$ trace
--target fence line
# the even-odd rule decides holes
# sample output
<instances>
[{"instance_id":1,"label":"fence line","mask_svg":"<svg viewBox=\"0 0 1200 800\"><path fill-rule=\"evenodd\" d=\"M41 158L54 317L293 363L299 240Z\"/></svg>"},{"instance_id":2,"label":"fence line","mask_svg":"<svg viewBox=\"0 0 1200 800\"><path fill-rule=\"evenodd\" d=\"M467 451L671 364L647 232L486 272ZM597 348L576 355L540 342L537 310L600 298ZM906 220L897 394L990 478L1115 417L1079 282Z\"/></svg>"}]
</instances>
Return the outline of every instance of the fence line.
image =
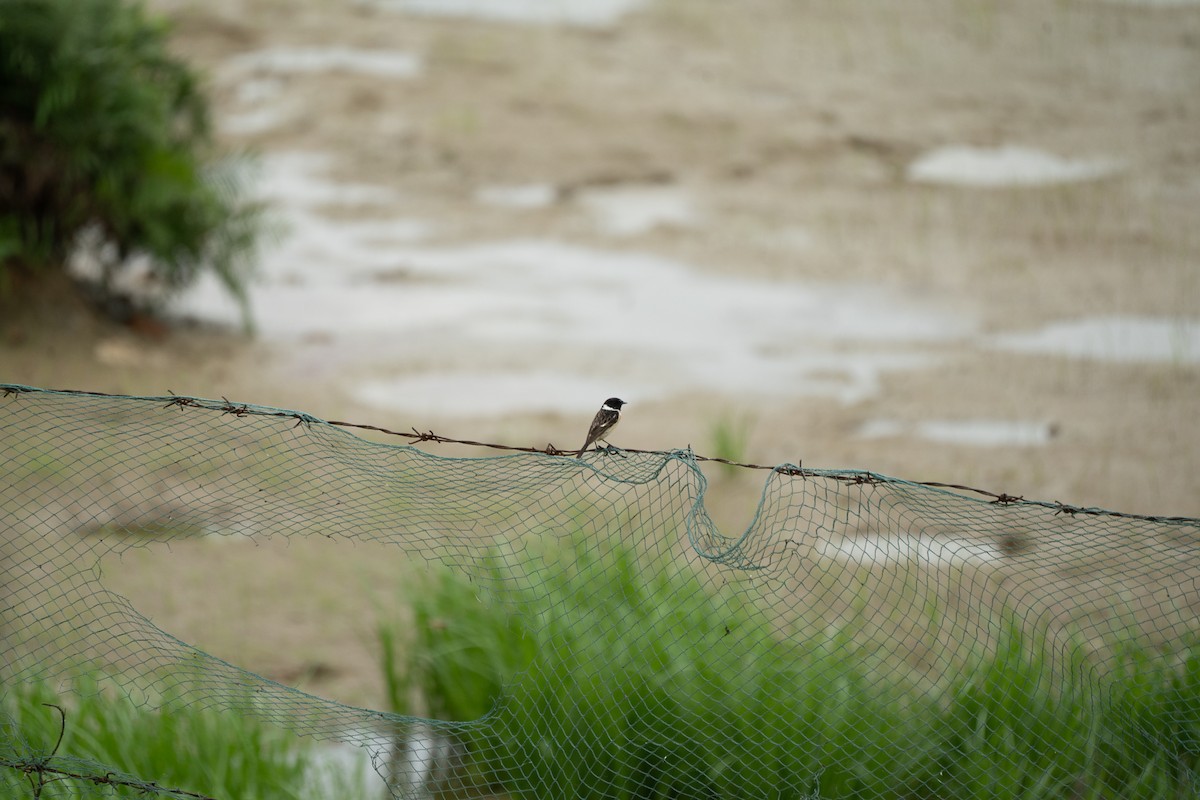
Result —
<instances>
[{"instance_id":1,"label":"fence line","mask_svg":"<svg viewBox=\"0 0 1200 800\"><path fill-rule=\"evenodd\" d=\"M318 419L304 412L183 396L139 397L0 384L0 768L0 796L26 786L49 797L85 788L121 797L132 791L187 798L219 796L202 782L174 791L167 768L130 766L131 733L119 733L124 751L100 756L81 751L121 708L174 727L142 731L155 743L176 735L187 758L244 762L255 753L222 751L201 734L233 724L314 740L361 747L394 798L789 798L876 799L1195 797L1200 748L1200 519L1119 513L856 471L734 464L767 473L751 525L729 536L717 529L704 506L707 482L691 449L662 452L612 449L576 459L553 447L526 448ZM389 711L355 708L300 691L208 654L168 633L118 591L104 560L153 547L190 549L216 539L380 545L408 562L439 568L428 577L380 575L401 597L393 610L361 602L353 614L373 614ZM364 428L415 443L449 443L517 453L506 458L451 458L359 437ZM69 710L72 725L48 729L40 700ZM357 580L338 591L362 595Z\"/></svg>"},{"instance_id":2,"label":"fence line","mask_svg":"<svg viewBox=\"0 0 1200 800\"><path fill-rule=\"evenodd\" d=\"M665 451L630 448L611 448L617 452L661 456L681 455L692 461L715 463L741 469L767 471L784 476L804 478L820 477L857 485L868 484L902 483L971 493L990 498L992 503L999 505L1017 504L1045 508L1056 514L1102 516L1157 522L1200 525L1200 520L1192 517L1138 514L1069 504L1058 501L1029 500L1021 496L979 488L963 484L895 478L866 470L820 470L804 468L802 463L770 465L742 462L694 453L690 447L683 450ZM164 396L138 396L139 399L164 403L163 408L199 408L239 417L251 415L294 419L297 426L316 422L343 428L370 431L406 439L413 443L453 444L501 451L570 457L576 450L562 450L550 442L543 447L513 445L452 437L413 428L409 431L398 431L371 424L334 420L322 420L306 413L232 402L222 395L221 401L174 394ZM16 384L0 384L0 396L8 397L30 392L52 392L70 395L117 398L130 396L84 390L64 389L50 390Z\"/></svg>"}]
</instances>

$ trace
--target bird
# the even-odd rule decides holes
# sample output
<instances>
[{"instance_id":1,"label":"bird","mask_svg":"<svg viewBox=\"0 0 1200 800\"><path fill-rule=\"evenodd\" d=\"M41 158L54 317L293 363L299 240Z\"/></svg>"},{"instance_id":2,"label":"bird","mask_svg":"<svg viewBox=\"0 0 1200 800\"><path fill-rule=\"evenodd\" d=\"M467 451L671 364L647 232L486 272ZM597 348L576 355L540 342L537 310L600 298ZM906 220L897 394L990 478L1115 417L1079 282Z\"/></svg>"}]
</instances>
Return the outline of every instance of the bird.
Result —
<instances>
[{"instance_id":1,"label":"bird","mask_svg":"<svg viewBox=\"0 0 1200 800\"><path fill-rule=\"evenodd\" d=\"M593 419L587 434L587 439L575 457L580 458L585 451L597 440L604 441L604 437L616 426L620 419L620 410L627 402L615 397L610 397L604 401L602 406Z\"/></svg>"}]
</instances>

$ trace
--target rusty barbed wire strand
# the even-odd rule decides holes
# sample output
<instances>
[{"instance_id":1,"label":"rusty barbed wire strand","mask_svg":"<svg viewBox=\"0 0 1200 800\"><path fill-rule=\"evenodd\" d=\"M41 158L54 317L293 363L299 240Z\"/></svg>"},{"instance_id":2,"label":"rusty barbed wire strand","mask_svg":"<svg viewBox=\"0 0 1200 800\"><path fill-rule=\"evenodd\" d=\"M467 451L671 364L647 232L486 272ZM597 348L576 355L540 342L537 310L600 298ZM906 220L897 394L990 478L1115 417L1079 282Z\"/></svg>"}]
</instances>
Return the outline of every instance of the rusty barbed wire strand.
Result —
<instances>
[{"instance_id":1,"label":"rusty barbed wire strand","mask_svg":"<svg viewBox=\"0 0 1200 800\"><path fill-rule=\"evenodd\" d=\"M189 798L196 800L219 800L211 796L182 789L160 786L157 782L123 778L111 772L102 775L77 772L53 767L39 759L31 761L12 761L0 758L0 768L9 768L25 774L32 780L35 774L43 787L51 783L71 779L83 781L99 786L125 787L136 791L140 796L152 792L170 797Z\"/></svg>"},{"instance_id":2,"label":"rusty barbed wire strand","mask_svg":"<svg viewBox=\"0 0 1200 800\"><path fill-rule=\"evenodd\" d=\"M1055 501L1028 500L1024 496L992 491L962 484L933 481L916 481L885 476L865 470L848 470L843 472L806 468L799 464L764 465L696 454L689 445L686 449L667 451L630 448L611 448L620 452L664 456L684 455L693 461L721 464L742 469L768 471L785 477L820 478L855 485L911 485L969 493L989 498L992 505L1038 507L1060 514L1107 517L1200 527L1200 518L1129 513L1093 507L1082 507ZM223 395L220 401L177 395L171 389L166 396L140 396L71 389L46 389L16 384L0 384L0 392L4 398L35 392L114 398L165 401L163 408L194 408L216 411L239 418L250 416L272 417L296 420L294 427L321 423L342 428L370 431L407 439L414 445L423 443L450 444L509 452L571 457L575 450L563 450L549 442L544 447L511 445L439 435L431 430L421 431L414 427L407 431L399 431L376 425L338 420L322 420L305 413L231 401Z\"/></svg>"},{"instance_id":3,"label":"rusty barbed wire strand","mask_svg":"<svg viewBox=\"0 0 1200 800\"><path fill-rule=\"evenodd\" d=\"M161 786L156 782L120 777L110 770L101 775L73 771L51 766L50 761L56 756L65 736L66 728L66 713L61 706L51 703L41 703L46 707L55 709L60 717L60 731L54 747L46 755L31 756L27 759L0 759L0 767L7 768L23 773L29 781L34 798L40 798L45 787L51 784L71 779L85 781L97 786L128 787L143 795L152 792L180 798L192 798L196 800L217 800L211 796L182 789Z\"/></svg>"}]
</instances>

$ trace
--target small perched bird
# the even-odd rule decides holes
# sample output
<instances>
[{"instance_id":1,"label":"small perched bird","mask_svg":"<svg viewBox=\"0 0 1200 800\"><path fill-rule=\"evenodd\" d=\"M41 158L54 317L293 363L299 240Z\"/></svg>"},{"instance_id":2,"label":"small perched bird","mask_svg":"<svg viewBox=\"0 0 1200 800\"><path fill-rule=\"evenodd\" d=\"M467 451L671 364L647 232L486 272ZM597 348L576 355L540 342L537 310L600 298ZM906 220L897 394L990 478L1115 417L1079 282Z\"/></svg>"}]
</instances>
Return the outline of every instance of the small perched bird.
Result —
<instances>
[{"instance_id":1,"label":"small perched bird","mask_svg":"<svg viewBox=\"0 0 1200 800\"><path fill-rule=\"evenodd\" d=\"M598 440L604 441L605 435L611 431L619 421L621 407L627 403L617 397L609 397L604 403L593 419L584 444L577 453L577 458L581 456L592 444Z\"/></svg>"}]
</instances>

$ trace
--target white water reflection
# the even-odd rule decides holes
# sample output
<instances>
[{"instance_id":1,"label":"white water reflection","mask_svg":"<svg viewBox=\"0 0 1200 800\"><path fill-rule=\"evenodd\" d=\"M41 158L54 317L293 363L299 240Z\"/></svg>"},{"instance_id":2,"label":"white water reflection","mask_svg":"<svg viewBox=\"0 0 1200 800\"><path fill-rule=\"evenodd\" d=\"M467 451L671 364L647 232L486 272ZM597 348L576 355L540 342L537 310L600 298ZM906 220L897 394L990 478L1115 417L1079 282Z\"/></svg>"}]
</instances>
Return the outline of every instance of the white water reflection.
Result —
<instances>
[{"instance_id":1,"label":"white water reflection","mask_svg":"<svg viewBox=\"0 0 1200 800\"><path fill-rule=\"evenodd\" d=\"M305 769L306 793L301 797L321 800L325 798L340 797L350 800L369 800L387 796L388 788L387 783L376 771L372 763L373 759L386 764L387 752L381 748L368 748L342 743L320 744L309 751Z\"/></svg>"},{"instance_id":2,"label":"white water reflection","mask_svg":"<svg viewBox=\"0 0 1200 800\"><path fill-rule=\"evenodd\" d=\"M506 375L536 384L539 371L546 370L544 401L554 408L577 408L564 383L590 384L590 374L632 376L636 396L692 389L821 394L851 403L874 393L884 372L929 365L933 357L905 349L905 344L940 343L970 333L972 322L915 299L900 302L894 294L870 287L817 286L706 275L677 262L637 253L603 251L544 240L516 240L457 246L407 246L403 236L385 241L385 223L357 222L340 224L330 243L311 225L282 249L283 260L269 259L270 287L255 294L254 311L263 335L280 341L311 338L368 340L380 356L420 353L434 360L440 354L471 373L410 374L385 389L365 386L359 396L373 403L386 396L414 403L423 396L446 412L467 411L444 403L460 380L468 409L496 411L496 396L512 385Z\"/></svg>"},{"instance_id":3,"label":"white water reflection","mask_svg":"<svg viewBox=\"0 0 1200 800\"><path fill-rule=\"evenodd\" d=\"M241 112L223 113L219 116L217 122L221 130L227 134L245 136L259 134L278 128L300 113L299 104L278 103L278 104L265 105Z\"/></svg>"},{"instance_id":4,"label":"white water reflection","mask_svg":"<svg viewBox=\"0 0 1200 800\"><path fill-rule=\"evenodd\" d=\"M1200 363L1200 318L1165 318L1130 316L1098 316L1048 325L1039 330L1025 333L1010 333L993 336L990 341L991 347L1015 352L1069 357L1114 362L1148 362L1186 364Z\"/></svg>"},{"instance_id":5,"label":"white water reflection","mask_svg":"<svg viewBox=\"0 0 1200 800\"><path fill-rule=\"evenodd\" d=\"M643 4L645 0L360 0L361 4L390 11L442 17L460 17L519 24L558 24L590 28L609 28L616 24L622 16Z\"/></svg>"},{"instance_id":6,"label":"white water reflection","mask_svg":"<svg viewBox=\"0 0 1200 800\"><path fill-rule=\"evenodd\" d=\"M402 195L394 189L374 184L350 183L331 177L333 159L326 154L306 152L288 152L273 155L264 160L262 174L256 176L255 188L259 197L272 202L274 208L282 211L286 214L297 209L310 209L321 206L385 205L401 200ZM333 229L344 223L333 220L324 220L317 224L326 229Z\"/></svg>"},{"instance_id":7,"label":"white water reflection","mask_svg":"<svg viewBox=\"0 0 1200 800\"><path fill-rule=\"evenodd\" d=\"M476 201L485 205L518 210L532 210L550 207L557 201L559 193L557 188L551 184L530 183L532 184L502 185L482 186L475 194Z\"/></svg>"},{"instance_id":8,"label":"white water reflection","mask_svg":"<svg viewBox=\"0 0 1200 800\"><path fill-rule=\"evenodd\" d=\"M826 354L798 355L780 364L777 373L769 374L769 366L757 362L683 363L675 359L656 359L653 354L630 354L631 361L619 370L607 369L589 373L586 364L561 362L556 370L517 365L500 372L484 360L465 357L466 368L428 371L363 382L352 390L353 397L375 407L433 415L462 416L557 412L575 413L596 403L597 398L612 395L635 398L637 405L668 398L682 390L700 389L715 392L728 392L750 385L758 395L804 395L828 397L844 404L858 402L880 392L882 376L888 372L932 367L936 362L932 356L912 353L892 354L860 352L841 355Z\"/></svg>"},{"instance_id":9,"label":"white water reflection","mask_svg":"<svg viewBox=\"0 0 1200 800\"><path fill-rule=\"evenodd\" d=\"M584 187L569 195L574 203L589 216L600 233L616 237L631 237L661 228L685 228L694 226L699 220L691 196L677 186L631 185ZM563 193L553 184L525 184L485 186L475 192L475 200L483 205L519 210L532 210L550 207L563 198Z\"/></svg>"},{"instance_id":10,"label":"white water reflection","mask_svg":"<svg viewBox=\"0 0 1200 800\"><path fill-rule=\"evenodd\" d=\"M922 155L908 167L908 177L912 182L990 188L1044 185L1097 179L1112 174L1121 168L1117 162L1107 159L1069 159L1025 147L1011 146L988 148L965 146L946 146Z\"/></svg>"},{"instance_id":11,"label":"white water reflection","mask_svg":"<svg viewBox=\"0 0 1200 800\"><path fill-rule=\"evenodd\" d=\"M1049 442L1055 434L1056 426L1052 423L994 419L930 420L913 423L890 419L876 419L864 423L857 432L858 437L867 439L905 437L914 437L939 443L987 447L1040 446Z\"/></svg>"},{"instance_id":12,"label":"white water reflection","mask_svg":"<svg viewBox=\"0 0 1200 800\"><path fill-rule=\"evenodd\" d=\"M359 399L378 405L425 404L447 413L500 413L497 396L514 390L527 403L534 385L546 410L577 410L580 398L611 395L623 381L629 395L643 399L693 390L771 395L817 394L850 404L876 393L886 372L928 367L936 363L936 347L974 334L974 320L963 311L944 308L923 295L860 285L819 285L709 273L681 262L634 251L596 249L547 239L514 239L463 244L431 244L434 227L420 219L394 216L404 197L382 186L343 184L330 178L327 161L299 152L267 159L262 191L282 208L290 231L264 258L250 301L261 336L285 344L320 343L323 363L338 364L350 356L395 366L391 375L357 388ZM237 324L238 309L209 278L180 298L179 311L205 320Z\"/></svg>"},{"instance_id":13,"label":"white water reflection","mask_svg":"<svg viewBox=\"0 0 1200 800\"><path fill-rule=\"evenodd\" d=\"M876 565L918 563L935 566L950 565L983 564L998 561L1001 554L994 545L962 539L937 538L904 534L892 535L872 535L829 541L821 541L816 548L816 555L845 562Z\"/></svg>"},{"instance_id":14,"label":"white water reflection","mask_svg":"<svg viewBox=\"0 0 1200 800\"><path fill-rule=\"evenodd\" d=\"M486 398L487 409L491 414L569 412L585 409L597 404L597 399L610 395L638 396L640 404L652 398L639 389L595 377L573 375L569 381L560 373L537 369L499 372L482 369L478 371L433 372L365 382L356 387L353 393L357 400L376 407L402 409L425 415L470 416L480 413L480 396Z\"/></svg>"},{"instance_id":15,"label":"white water reflection","mask_svg":"<svg viewBox=\"0 0 1200 800\"><path fill-rule=\"evenodd\" d=\"M380 49L376 50L341 47L277 47L242 54L234 57L226 63L225 70L233 73L262 72L280 74L306 74L336 72L351 72L386 78L414 78L422 72L422 60L415 55L401 51Z\"/></svg>"},{"instance_id":16,"label":"white water reflection","mask_svg":"<svg viewBox=\"0 0 1200 800\"><path fill-rule=\"evenodd\" d=\"M680 187L668 186L631 186L599 187L581 190L577 201L592 217L600 232L617 237L634 236L660 228L689 228L697 222L697 215L690 197Z\"/></svg>"},{"instance_id":17,"label":"white water reflection","mask_svg":"<svg viewBox=\"0 0 1200 800\"><path fill-rule=\"evenodd\" d=\"M344 47L277 47L242 54L227 60L219 72L220 80L234 87L232 106L219 114L218 123L224 132L235 135L254 135L280 127L305 115L307 105L302 94L285 92L291 76L336 73L357 73L380 79L410 79L419 76L423 70L423 61L413 54L389 49L363 49Z\"/></svg>"}]
</instances>

